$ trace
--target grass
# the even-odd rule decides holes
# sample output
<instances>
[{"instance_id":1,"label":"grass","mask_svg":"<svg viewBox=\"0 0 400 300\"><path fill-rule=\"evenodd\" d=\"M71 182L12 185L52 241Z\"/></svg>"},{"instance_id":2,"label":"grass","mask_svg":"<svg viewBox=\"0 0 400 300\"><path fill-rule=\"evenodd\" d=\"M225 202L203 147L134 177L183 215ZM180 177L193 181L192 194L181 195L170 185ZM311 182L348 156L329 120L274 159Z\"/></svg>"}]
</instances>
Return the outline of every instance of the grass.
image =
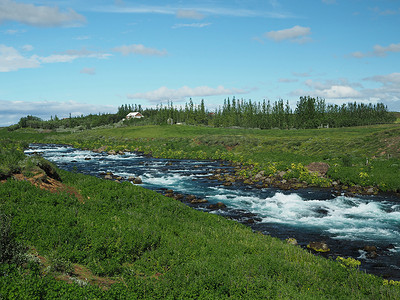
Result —
<instances>
[{"instance_id":1,"label":"grass","mask_svg":"<svg viewBox=\"0 0 400 300\"><path fill-rule=\"evenodd\" d=\"M400 172L388 172L400 164L400 126L396 124L383 125L324 129L294 130L270 130L219 128L177 125L171 126L138 126L90 130L77 132L58 132L42 133L27 129L8 132L4 129L0 131L0 138L10 138L32 142L47 142L72 144L77 147L83 147L91 149L107 146L109 150L137 150L150 153L154 156L171 158L224 159L247 164L258 164L261 169L266 169L272 163L278 166L280 170L286 171L293 163L306 165L312 162L326 162L332 167L328 174L332 180L339 180L349 185L376 186L382 191L400 191ZM359 174L367 172L367 178ZM346 162L351 161L350 166Z\"/></svg>"},{"instance_id":2,"label":"grass","mask_svg":"<svg viewBox=\"0 0 400 300\"><path fill-rule=\"evenodd\" d=\"M11 178L0 184L0 213L13 217L12 230L18 241L37 253L47 264L41 263L31 257L24 265L0 264L0 298L71 298L108 299L112 298L147 299L254 299L275 298L318 299L398 299L400 295L400 284L358 271L356 262L345 259L338 262L315 256L297 246L289 245L280 240L252 232L250 228L219 216L194 210L177 201L127 183L121 184L92 177L58 170L65 188L56 193L39 189L26 181L17 181ZM22 142L47 142L70 143L80 147L94 148L105 145L112 149L138 149L162 156L230 158L262 166L275 162L282 170L294 162L305 164L312 161L327 161L333 165L331 175L350 182L368 180L377 174L388 184L399 166L398 154L391 147L399 129L397 125L326 130L251 130L182 126L150 126L130 128L92 130L79 133L41 133L31 130L8 132L0 129L2 157L1 165L9 166L18 161L22 172L37 163L21 160ZM82 279L73 279L74 285L63 280L70 277L80 278L77 270L83 270L92 283L82 285ZM370 158L369 169L365 164L366 157ZM385 140L390 143L383 149ZM370 175L360 177L360 172Z\"/></svg>"},{"instance_id":3,"label":"grass","mask_svg":"<svg viewBox=\"0 0 400 300\"><path fill-rule=\"evenodd\" d=\"M27 269L19 269L12 266L1 270L6 275L0 278L1 296L10 299L16 290L21 297L33 299L37 298L68 297L150 299L158 298L173 299L249 299L282 298L310 299L319 298L352 299L356 298L377 299L395 299L400 296L400 288L394 284L387 284L380 278L360 272L355 268L348 268L337 262L312 255L298 247L277 239L252 232L250 228L219 216L194 210L181 203L136 186L101 180L93 177L59 171L64 183L77 189L86 201L82 203L75 197L66 193L56 194L40 190L28 183L9 180L3 184L0 192L1 210L5 213L13 216L13 228L20 241L36 249L41 256L47 257L51 267L46 269L40 265L31 264ZM62 278L59 274L83 266L88 267L100 282L116 282L110 286L68 284L52 278Z\"/></svg>"}]
</instances>

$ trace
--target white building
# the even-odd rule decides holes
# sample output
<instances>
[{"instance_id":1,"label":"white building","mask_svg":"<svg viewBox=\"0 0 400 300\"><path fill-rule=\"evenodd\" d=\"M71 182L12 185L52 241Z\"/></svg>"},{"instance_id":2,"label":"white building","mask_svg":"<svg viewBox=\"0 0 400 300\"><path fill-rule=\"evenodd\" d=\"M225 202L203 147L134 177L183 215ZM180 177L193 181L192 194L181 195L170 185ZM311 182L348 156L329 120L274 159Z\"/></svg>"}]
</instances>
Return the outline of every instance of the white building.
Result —
<instances>
[{"instance_id":1,"label":"white building","mask_svg":"<svg viewBox=\"0 0 400 300\"><path fill-rule=\"evenodd\" d=\"M138 118L139 119L145 117L139 112L130 112L126 117L126 119Z\"/></svg>"}]
</instances>

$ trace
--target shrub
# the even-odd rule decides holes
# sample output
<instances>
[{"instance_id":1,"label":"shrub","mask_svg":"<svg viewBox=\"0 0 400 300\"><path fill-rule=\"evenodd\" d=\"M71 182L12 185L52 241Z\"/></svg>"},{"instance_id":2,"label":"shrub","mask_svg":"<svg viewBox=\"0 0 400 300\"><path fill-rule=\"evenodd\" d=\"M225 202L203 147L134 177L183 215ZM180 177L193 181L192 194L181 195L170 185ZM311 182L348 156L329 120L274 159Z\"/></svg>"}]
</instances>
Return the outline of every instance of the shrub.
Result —
<instances>
[{"instance_id":1,"label":"shrub","mask_svg":"<svg viewBox=\"0 0 400 300\"><path fill-rule=\"evenodd\" d=\"M25 262L25 258L24 253L25 253L25 249L21 243L17 242L15 234L12 229L12 219L10 216L0 213L0 263L13 264L17 264L19 265Z\"/></svg>"}]
</instances>

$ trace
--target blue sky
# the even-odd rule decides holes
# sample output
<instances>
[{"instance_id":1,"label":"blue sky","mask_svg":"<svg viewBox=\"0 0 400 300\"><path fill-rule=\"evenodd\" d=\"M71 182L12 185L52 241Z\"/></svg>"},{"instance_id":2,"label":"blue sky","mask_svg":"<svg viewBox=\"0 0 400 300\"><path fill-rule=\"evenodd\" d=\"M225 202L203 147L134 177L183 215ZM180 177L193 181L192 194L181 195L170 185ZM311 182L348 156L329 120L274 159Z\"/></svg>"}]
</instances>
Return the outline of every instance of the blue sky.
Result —
<instances>
[{"instance_id":1,"label":"blue sky","mask_svg":"<svg viewBox=\"0 0 400 300\"><path fill-rule=\"evenodd\" d=\"M46 119L56 114L60 117L92 113L115 112L120 104L140 104L147 107L170 101L177 105L183 104L191 98L197 103L204 99L207 107L212 110L222 104L225 98L234 97L254 101L288 99L294 109L300 96L308 95L325 98L326 102L339 104L353 101L370 103L383 102L391 110L400 111L400 1L396 0L252 0L160 1L102 0L70 1L60 0L46 1L0 0L0 126L14 124L23 116L30 114Z\"/></svg>"}]
</instances>

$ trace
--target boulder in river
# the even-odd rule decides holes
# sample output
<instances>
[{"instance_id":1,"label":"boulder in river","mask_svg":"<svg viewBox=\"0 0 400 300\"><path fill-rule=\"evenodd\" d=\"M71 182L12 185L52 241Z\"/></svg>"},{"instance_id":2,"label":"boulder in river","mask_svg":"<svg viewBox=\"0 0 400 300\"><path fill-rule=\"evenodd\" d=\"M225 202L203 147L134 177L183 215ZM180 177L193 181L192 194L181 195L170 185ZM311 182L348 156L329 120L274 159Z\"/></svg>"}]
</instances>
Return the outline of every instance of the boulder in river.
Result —
<instances>
[{"instance_id":1,"label":"boulder in river","mask_svg":"<svg viewBox=\"0 0 400 300\"><path fill-rule=\"evenodd\" d=\"M133 182L135 184L142 184L142 179L140 177L136 177Z\"/></svg>"},{"instance_id":2,"label":"boulder in river","mask_svg":"<svg viewBox=\"0 0 400 300\"><path fill-rule=\"evenodd\" d=\"M226 208L226 205L224 203L220 202L219 202L215 204L211 204L206 208L211 209L219 209Z\"/></svg>"},{"instance_id":3,"label":"boulder in river","mask_svg":"<svg viewBox=\"0 0 400 300\"><path fill-rule=\"evenodd\" d=\"M325 242L310 242L307 246L307 248L311 249L317 252L329 252L330 250L328 246Z\"/></svg>"}]
</instances>

